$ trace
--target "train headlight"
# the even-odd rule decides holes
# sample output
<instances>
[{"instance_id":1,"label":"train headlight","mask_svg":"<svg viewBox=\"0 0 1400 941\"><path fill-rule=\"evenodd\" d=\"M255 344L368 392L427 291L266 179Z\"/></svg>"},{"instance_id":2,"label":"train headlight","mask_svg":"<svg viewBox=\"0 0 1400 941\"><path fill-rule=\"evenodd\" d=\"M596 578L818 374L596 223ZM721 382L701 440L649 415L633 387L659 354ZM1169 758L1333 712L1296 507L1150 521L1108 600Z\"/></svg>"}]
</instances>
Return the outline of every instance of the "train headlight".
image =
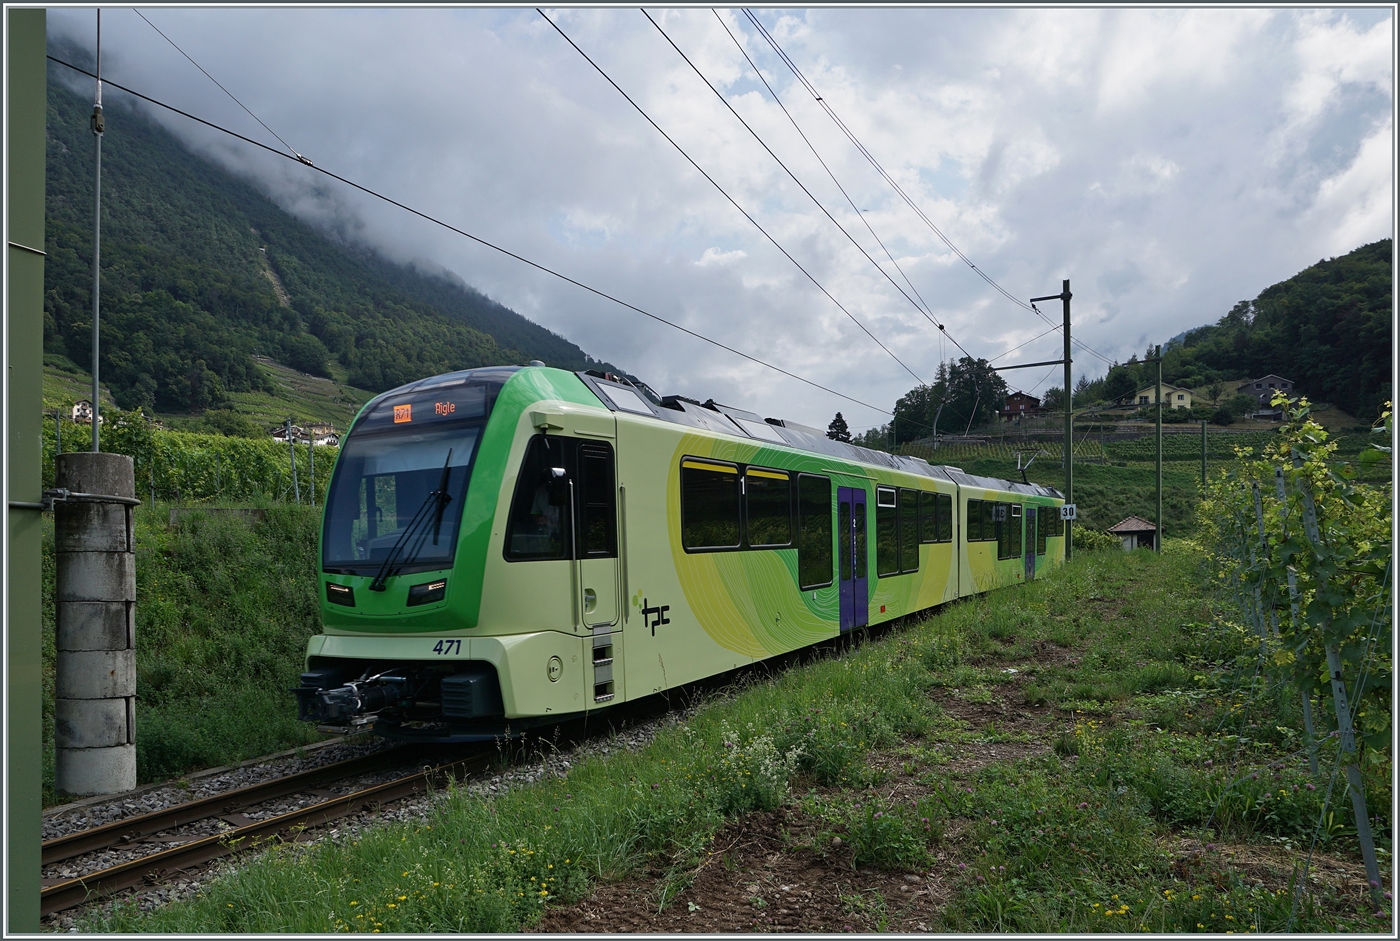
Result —
<instances>
[{"instance_id":1,"label":"train headlight","mask_svg":"<svg viewBox=\"0 0 1400 941\"><path fill-rule=\"evenodd\" d=\"M407 606L414 606L437 602L443 600L445 596L446 579L441 579L433 582L413 586L408 590Z\"/></svg>"},{"instance_id":2,"label":"train headlight","mask_svg":"<svg viewBox=\"0 0 1400 941\"><path fill-rule=\"evenodd\" d=\"M352 607L356 606L352 587L326 582L326 597L330 603Z\"/></svg>"}]
</instances>

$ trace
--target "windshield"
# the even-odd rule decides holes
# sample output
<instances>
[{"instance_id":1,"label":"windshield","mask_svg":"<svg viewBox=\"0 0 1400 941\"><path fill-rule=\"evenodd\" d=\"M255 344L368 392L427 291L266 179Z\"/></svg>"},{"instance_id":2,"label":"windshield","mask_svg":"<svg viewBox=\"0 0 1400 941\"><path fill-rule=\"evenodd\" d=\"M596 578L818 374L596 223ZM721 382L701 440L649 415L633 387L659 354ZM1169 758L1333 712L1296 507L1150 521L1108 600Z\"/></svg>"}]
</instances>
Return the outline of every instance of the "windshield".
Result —
<instances>
[{"instance_id":1,"label":"windshield","mask_svg":"<svg viewBox=\"0 0 1400 941\"><path fill-rule=\"evenodd\" d=\"M453 560L468 480L482 428L480 423L352 435L342 450L326 505L323 544L323 570L333 573L374 575L393 551L395 571L420 571L449 567Z\"/></svg>"}]
</instances>

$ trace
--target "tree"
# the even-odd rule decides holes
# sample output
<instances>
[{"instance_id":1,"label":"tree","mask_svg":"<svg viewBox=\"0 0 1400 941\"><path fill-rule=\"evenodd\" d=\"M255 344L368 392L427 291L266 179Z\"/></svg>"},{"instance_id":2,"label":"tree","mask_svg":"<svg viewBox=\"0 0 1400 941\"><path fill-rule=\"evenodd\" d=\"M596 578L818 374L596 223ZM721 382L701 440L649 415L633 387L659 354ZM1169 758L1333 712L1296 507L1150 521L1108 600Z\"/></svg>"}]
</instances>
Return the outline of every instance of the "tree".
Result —
<instances>
[{"instance_id":1,"label":"tree","mask_svg":"<svg viewBox=\"0 0 1400 941\"><path fill-rule=\"evenodd\" d=\"M937 413L937 385L921 385L909 391L896 402L892 421L894 445L932 436L933 431L933 418Z\"/></svg>"},{"instance_id":2,"label":"tree","mask_svg":"<svg viewBox=\"0 0 1400 941\"><path fill-rule=\"evenodd\" d=\"M1225 384L1218 380L1210 384L1211 385L1205 390L1210 399L1213 406L1218 406L1220 398L1223 394L1225 390Z\"/></svg>"},{"instance_id":3,"label":"tree","mask_svg":"<svg viewBox=\"0 0 1400 941\"><path fill-rule=\"evenodd\" d=\"M998 408L1003 407L1008 390L1006 383L986 360L964 357L956 361L941 364L933 384L919 386L911 390L898 400L894 408L893 435L896 444L930 436L936 431L947 434L963 434L971 427L993 421Z\"/></svg>"},{"instance_id":4,"label":"tree","mask_svg":"<svg viewBox=\"0 0 1400 941\"><path fill-rule=\"evenodd\" d=\"M1042 399L1041 405L1048 411L1062 411L1064 407L1064 399L1062 387L1052 387L1047 389Z\"/></svg>"},{"instance_id":5,"label":"tree","mask_svg":"<svg viewBox=\"0 0 1400 941\"><path fill-rule=\"evenodd\" d=\"M858 435L854 436L851 443L875 450L889 450L890 426L886 424L881 426L873 427Z\"/></svg>"},{"instance_id":6,"label":"tree","mask_svg":"<svg viewBox=\"0 0 1400 941\"><path fill-rule=\"evenodd\" d=\"M1110 369L1106 378L1103 393L1107 400L1116 401L1135 392L1138 387L1138 379L1133 369L1125 365L1116 365Z\"/></svg>"},{"instance_id":7,"label":"tree","mask_svg":"<svg viewBox=\"0 0 1400 941\"><path fill-rule=\"evenodd\" d=\"M851 442L851 436L848 425L842 414L838 411L829 425L827 432L827 437L833 440L845 442Z\"/></svg>"}]
</instances>

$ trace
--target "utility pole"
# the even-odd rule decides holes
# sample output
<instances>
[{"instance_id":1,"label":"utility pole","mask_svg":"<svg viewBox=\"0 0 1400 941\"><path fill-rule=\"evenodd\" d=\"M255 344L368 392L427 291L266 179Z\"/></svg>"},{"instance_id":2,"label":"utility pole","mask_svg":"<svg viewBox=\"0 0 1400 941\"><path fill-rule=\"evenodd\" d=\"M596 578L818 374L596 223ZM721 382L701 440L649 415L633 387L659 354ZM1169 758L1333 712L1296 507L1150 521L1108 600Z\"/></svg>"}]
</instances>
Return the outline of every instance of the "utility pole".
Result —
<instances>
[{"instance_id":1,"label":"utility pole","mask_svg":"<svg viewBox=\"0 0 1400 941\"><path fill-rule=\"evenodd\" d=\"M100 28L101 8L97 12L96 81L96 98L90 122L95 139L95 190L92 318L92 406L91 451L99 452L99 431L100 419L99 386L100 290L100 253L101 173L102 142L105 125L102 103L101 62L101 39Z\"/></svg>"},{"instance_id":2,"label":"utility pole","mask_svg":"<svg viewBox=\"0 0 1400 941\"><path fill-rule=\"evenodd\" d=\"M1208 420L1201 420L1201 479L1203 490L1207 482L1207 430Z\"/></svg>"},{"instance_id":3,"label":"utility pole","mask_svg":"<svg viewBox=\"0 0 1400 941\"><path fill-rule=\"evenodd\" d=\"M1062 301L1063 313L1063 332L1064 352L1062 361L1051 361L1007 367L994 367L1000 369L1063 364L1064 375L1065 430L1064 459L1065 499L1067 504L1073 504L1073 472L1072 457L1073 445L1072 412L1071 301L1070 279L1063 279L1061 294L1030 299L1032 302L1058 299ZM1067 560L1072 556L1071 520L1065 520L1065 556Z\"/></svg>"},{"instance_id":4,"label":"utility pole","mask_svg":"<svg viewBox=\"0 0 1400 941\"><path fill-rule=\"evenodd\" d=\"M290 415L285 422L286 435L289 445L290 463L292 479L296 502L300 506L299 484L298 484L292 421Z\"/></svg>"},{"instance_id":5,"label":"utility pole","mask_svg":"<svg viewBox=\"0 0 1400 941\"><path fill-rule=\"evenodd\" d=\"M1157 384L1156 395L1157 404L1156 415L1156 517L1157 533L1154 542L1156 551L1160 555L1163 533L1162 482L1162 415L1163 411L1162 366L1161 344L1156 346L1156 380Z\"/></svg>"}]
</instances>

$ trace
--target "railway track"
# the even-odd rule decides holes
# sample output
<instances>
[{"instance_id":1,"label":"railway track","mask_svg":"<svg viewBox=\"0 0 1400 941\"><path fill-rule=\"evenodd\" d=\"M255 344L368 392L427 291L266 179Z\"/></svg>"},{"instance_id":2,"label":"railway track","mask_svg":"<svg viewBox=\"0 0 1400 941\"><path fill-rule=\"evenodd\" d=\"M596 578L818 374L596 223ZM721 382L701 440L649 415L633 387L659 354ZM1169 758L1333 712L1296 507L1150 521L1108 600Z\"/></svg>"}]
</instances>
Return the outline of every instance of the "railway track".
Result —
<instances>
[{"instance_id":1,"label":"railway track","mask_svg":"<svg viewBox=\"0 0 1400 941\"><path fill-rule=\"evenodd\" d=\"M389 756L383 753L366 755L174 806L43 842L40 861L46 867L96 852L142 842L164 842L169 831L216 818L232 828L213 834L190 836L178 844L107 868L70 878L43 879L40 910L45 916L206 863L278 836L296 839L305 831L365 810L418 795L487 768L496 751L492 749L429 767L342 795L324 790L329 784L382 770ZM258 821L241 812L286 796L309 793L324 800ZM394 754L391 764L400 764L422 752L412 748ZM170 833L168 840L180 839L182 835Z\"/></svg>"},{"instance_id":2,"label":"railway track","mask_svg":"<svg viewBox=\"0 0 1400 941\"><path fill-rule=\"evenodd\" d=\"M161 884L219 858L261 845L275 838L302 840L314 829L355 814L414 797L488 770L502 755L495 742L464 753L458 745L449 761L443 761L445 746L413 745L378 751L51 838L42 843L41 863L47 873L67 861L144 844L179 843L111 866L70 876L43 878L41 885L41 914L46 917L132 888ZM579 746L631 727L648 727L673 711L670 701L661 696L628 704L608 716L607 723L590 727L586 720L556 726L549 749L563 758ZM308 794L321 799L297 809L256 820L243 813L273 801ZM327 786L396 767L416 770L350 792L334 794ZM209 820L219 820L230 828L213 833L171 832L200 826L207 831ZM694 685L694 693L725 686L714 678Z\"/></svg>"}]
</instances>

